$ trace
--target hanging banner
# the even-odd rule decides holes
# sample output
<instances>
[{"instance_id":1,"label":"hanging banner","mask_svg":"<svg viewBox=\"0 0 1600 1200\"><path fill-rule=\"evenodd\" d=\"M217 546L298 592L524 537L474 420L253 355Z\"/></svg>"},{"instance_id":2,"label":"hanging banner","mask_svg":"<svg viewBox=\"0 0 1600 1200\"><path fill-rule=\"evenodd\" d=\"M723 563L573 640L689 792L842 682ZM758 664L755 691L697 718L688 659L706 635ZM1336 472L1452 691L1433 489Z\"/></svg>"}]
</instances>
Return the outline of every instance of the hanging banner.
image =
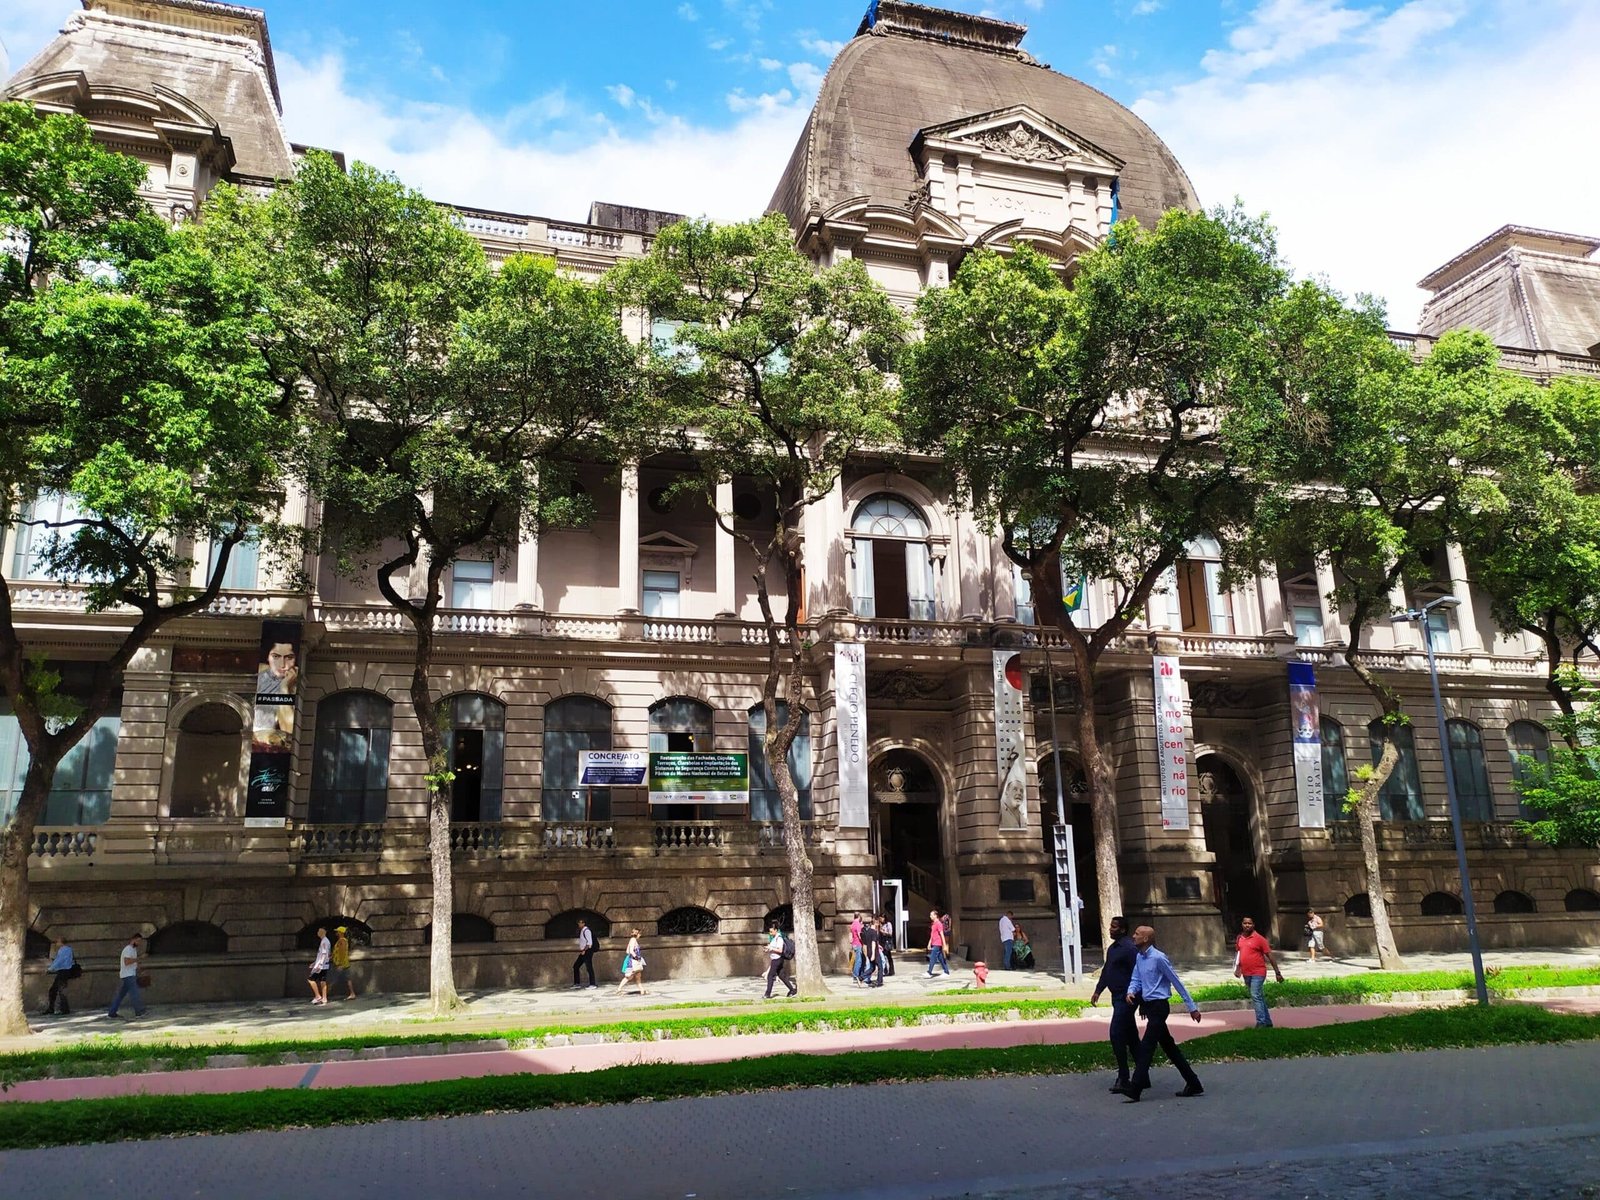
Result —
<instances>
[{"instance_id":1,"label":"hanging banner","mask_svg":"<svg viewBox=\"0 0 1600 1200\"><path fill-rule=\"evenodd\" d=\"M636 787L644 785L648 766L648 752L636 750L616 751L583 750L579 752L579 786L592 787L627 786Z\"/></svg>"},{"instance_id":2,"label":"hanging banner","mask_svg":"<svg viewBox=\"0 0 1600 1200\"><path fill-rule=\"evenodd\" d=\"M1318 829L1325 828L1325 810L1320 733L1320 708L1313 667L1309 664L1291 662L1288 666L1292 744L1300 827Z\"/></svg>"},{"instance_id":3,"label":"hanging banner","mask_svg":"<svg viewBox=\"0 0 1600 1200\"><path fill-rule=\"evenodd\" d=\"M1024 830L1027 826L1027 799L1023 693L1024 681L1020 655L1010 651L993 651L993 677L995 708L995 737L1000 804L999 825L1000 830Z\"/></svg>"},{"instance_id":4,"label":"hanging banner","mask_svg":"<svg viewBox=\"0 0 1600 1200\"><path fill-rule=\"evenodd\" d=\"M263 621L255 689L251 749L244 823L245 827L283 827L287 820L296 702L300 669L301 622L294 620Z\"/></svg>"},{"instance_id":5,"label":"hanging banner","mask_svg":"<svg viewBox=\"0 0 1600 1200\"><path fill-rule=\"evenodd\" d=\"M1189 758L1180 666L1178 657L1157 655L1153 658L1155 720L1158 743L1161 797L1160 805L1163 829L1186 830L1190 828L1189 811Z\"/></svg>"},{"instance_id":6,"label":"hanging banner","mask_svg":"<svg viewBox=\"0 0 1600 1200\"><path fill-rule=\"evenodd\" d=\"M748 805L749 800L749 752L730 752L726 753L669 751L648 753L648 783L650 804Z\"/></svg>"},{"instance_id":7,"label":"hanging banner","mask_svg":"<svg viewBox=\"0 0 1600 1200\"><path fill-rule=\"evenodd\" d=\"M839 824L841 828L865 828L868 823L868 744L866 704L865 645L858 643L835 643L835 700L839 766Z\"/></svg>"}]
</instances>

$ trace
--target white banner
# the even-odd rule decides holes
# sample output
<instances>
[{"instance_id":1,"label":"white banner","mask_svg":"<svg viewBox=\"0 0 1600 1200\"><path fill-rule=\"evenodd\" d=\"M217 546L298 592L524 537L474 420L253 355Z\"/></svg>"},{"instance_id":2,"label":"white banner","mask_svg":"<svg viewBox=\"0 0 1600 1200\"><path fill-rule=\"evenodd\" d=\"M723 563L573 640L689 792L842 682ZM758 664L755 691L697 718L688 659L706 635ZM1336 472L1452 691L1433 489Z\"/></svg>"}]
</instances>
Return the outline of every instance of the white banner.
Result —
<instances>
[{"instance_id":1,"label":"white banner","mask_svg":"<svg viewBox=\"0 0 1600 1200\"><path fill-rule=\"evenodd\" d=\"M839 824L841 828L865 828L868 824L868 741L866 703L865 648L861 643L841 643L835 645L835 698L839 767Z\"/></svg>"},{"instance_id":2,"label":"white banner","mask_svg":"<svg viewBox=\"0 0 1600 1200\"><path fill-rule=\"evenodd\" d=\"M998 650L993 652L993 678L995 705L995 738L1000 805L999 826L1000 830L1022 830L1027 828L1027 802L1022 657L1013 651Z\"/></svg>"},{"instance_id":3,"label":"white banner","mask_svg":"<svg viewBox=\"0 0 1600 1200\"><path fill-rule=\"evenodd\" d=\"M1315 684L1314 669L1310 664L1290 663L1288 667L1291 719L1291 731L1300 827L1318 829L1325 828L1324 784L1321 756L1319 699Z\"/></svg>"},{"instance_id":4,"label":"white banner","mask_svg":"<svg viewBox=\"0 0 1600 1200\"><path fill-rule=\"evenodd\" d=\"M1180 666L1178 657L1157 655L1153 660L1155 717L1160 771L1162 824L1164 829L1185 830L1190 829L1189 812L1190 778L1188 744Z\"/></svg>"}]
</instances>

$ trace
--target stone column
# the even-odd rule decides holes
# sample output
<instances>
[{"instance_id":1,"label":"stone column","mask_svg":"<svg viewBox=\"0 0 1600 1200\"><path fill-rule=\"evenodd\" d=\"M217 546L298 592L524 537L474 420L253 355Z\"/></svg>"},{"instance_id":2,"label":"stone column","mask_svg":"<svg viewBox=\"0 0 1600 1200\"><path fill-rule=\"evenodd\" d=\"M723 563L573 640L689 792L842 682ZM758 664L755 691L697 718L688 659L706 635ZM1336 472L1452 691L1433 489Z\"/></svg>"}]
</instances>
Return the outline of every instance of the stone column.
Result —
<instances>
[{"instance_id":1,"label":"stone column","mask_svg":"<svg viewBox=\"0 0 1600 1200\"><path fill-rule=\"evenodd\" d=\"M807 612L812 621L820 620L832 612L847 612L849 608L848 577L849 567L845 534L846 522L843 481L838 479L825 499L809 507L805 520L806 532L804 554L808 596Z\"/></svg>"},{"instance_id":2,"label":"stone column","mask_svg":"<svg viewBox=\"0 0 1600 1200\"><path fill-rule=\"evenodd\" d=\"M1401 649L1422 649L1421 633L1415 623L1407 622L1393 622L1392 627L1395 647ZM1398 581L1389 591L1388 598L1392 606L1399 611L1404 611L1411 606L1403 581Z\"/></svg>"},{"instance_id":3,"label":"stone column","mask_svg":"<svg viewBox=\"0 0 1600 1200\"><path fill-rule=\"evenodd\" d=\"M1485 649L1481 633L1476 618L1472 589L1464 556L1460 544L1450 541L1446 547L1451 593L1460 603L1456 611L1456 621L1459 632L1461 651L1471 653L1481 653Z\"/></svg>"},{"instance_id":4,"label":"stone column","mask_svg":"<svg viewBox=\"0 0 1600 1200\"><path fill-rule=\"evenodd\" d=\"M716 601L716 617L735 617L737 609L735 590L736 568L736 543L732 533L723 527L724 520L731 526L733 519L733 485L731 479L718 482L715 495L716 513L722 518L715 523Z\"/></svg>"},{"instance_id":5,"label":"stone column","mask_svg":"<svg viewBox=\"0 0 1600 1200\"><path fill-rule=\"evenodd\" d=\"M543 608L541 591L538 580L539 558L539 534L535 531L525 531L520 535L515 558L515 580L513 589L512 604L514 608L539 610Z\"/></svg>"},{"instance_id":6,"label":"stone column","mask_svg":"<svg viewBox=\"0 0 1600 1200\"><path fill-rule=\"evenodd\" d=\"M1330 562L1319 559L1315 565L1315 570L1319 607L1321 611L1325 643L1331 644L1343 644L1347 640L1348 634L1337 607L1330 598L1337 585Z\"/></svg>"},{"instance_id":7,"label":"stone column","mask_svg":"<svg viewBox=\"0 0 1600 1200\"><path fill-rule=\"evenodd\" d=\"M637 463L629 463L623 467L620 494L618 569L618 612L628 614L637 614L640 610L639 515L639 480Z\"/></svg>"},{"instance_id":8,"label":"stone column","mask_svg":"<svg viewBox=\"0 0 1600 1200\"><path fill-rule=\"evenodd\" d=\"M956 532L954 562L957 577L958 615L962 621L980 621L984 619L986 608L996 616L1009 615L1007 611L1001 610L995 601L998 580L992 558L991 548L982 537L971 511L959 509L953 513ZM986 576L993 582L985 589ZM985 591L988 591L989 604L985 604Z\"/></svg>"},{"instance_id":9,"label":"stone column","mask_svg":"<svg viewBox=\"0 0 1600 1200\"><path fill-rule=\"evenodd\" d=\"M1275 565L1267 564L1260 572L1257 582L1262 629L1262 633L1269 636L1283 632L1286 626L1286 615L1283 592Z\"/></svg>"}]
</instances>

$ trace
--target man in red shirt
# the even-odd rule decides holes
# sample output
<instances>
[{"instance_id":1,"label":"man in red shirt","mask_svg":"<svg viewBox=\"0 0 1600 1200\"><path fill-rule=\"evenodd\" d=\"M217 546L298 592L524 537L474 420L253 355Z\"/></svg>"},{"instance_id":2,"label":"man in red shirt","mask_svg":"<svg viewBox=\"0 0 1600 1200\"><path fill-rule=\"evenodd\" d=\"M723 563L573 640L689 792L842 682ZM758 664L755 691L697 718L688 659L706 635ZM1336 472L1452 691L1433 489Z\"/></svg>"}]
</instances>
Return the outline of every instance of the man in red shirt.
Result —
<instances>
[{"instance_id":1,"label":"man in red shirt","mask_svg":"<svg viewBox=\"0 0 1600 1200\"><path fill-rule=\"evenodd\" d=\"M1273 1027L1265 996L1264 989L1267 968L1270 964L1278 983L1284 982L1282 972L1275 960L1269 942L1257 931L1252 917L1246 916L1241 919L1241 931L1236 940L1237 953L1235 975L1242 978L1246 985L1254 1008L1256 1028Z\"/></svg>"}]
</instances>

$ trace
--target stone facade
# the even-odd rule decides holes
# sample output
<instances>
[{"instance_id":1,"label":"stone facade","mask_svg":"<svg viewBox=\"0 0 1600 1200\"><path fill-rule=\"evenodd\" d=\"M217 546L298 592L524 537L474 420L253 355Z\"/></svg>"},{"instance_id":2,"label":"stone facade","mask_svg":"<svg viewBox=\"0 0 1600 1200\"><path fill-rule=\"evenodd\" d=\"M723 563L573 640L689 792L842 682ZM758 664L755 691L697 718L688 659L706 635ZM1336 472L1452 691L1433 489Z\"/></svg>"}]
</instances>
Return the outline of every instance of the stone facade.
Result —
<instances>
[{"instance_id":1,"label":"stone facade","mask_svg":"<svg viewBox=\"0 0 1600 1200\"><path fill-rule=\"evenodd\" d=\"M131 926L156 937L155 957L184 965L185 998L299 993L305 928L332 916L355 921L365 987L423 987L429 914L422 757L407 689L409 640L375 591L309 562L309 591L266 563L205 613L171 628L125 672L107 819L40 829L30 924L41 938L66 929L92 968L109 962ZM566 750L550 714L563 698L586 697L607 707L611 748L645 750L655 737L715 750L745 750L765 651L747 564L704 506L658 502L668 472L651 464L585 482L599 509L591 526L530 541L477 575L458 569L439 641L436 688L493 712L501 771L494 806L478 792L454 830L458 982L466 987L564 980L572 955L567 925L578 910L604 919L602 960L640 925L656 971L755 972L761 924L787 901L781 827L750 815L654 812L639 787L581 797L582 817L550 808L544 791ZM861 461L806 518L812 680L810 844L825 944L840 944L851 911L872 905L876 880L900 877L911 894L911 938L925 935L928 905L954 912L956 943L992 959L1005 908L1032 930L1041 961L1053 961L1055 751L1061 750L1083 894L1094 900L1087 807L1072 800L1073 741L1054 742L1043 655L1061 642L1031 626L1027 598L998 545L926 470ZM1198 203L1183 171L1152 131L1101 93L1043 68L1020 49L1021 26L881 0L876 21L840 52L773 199L817 262L855 255L902 303L943 282L971 247L1032 243L1071 272L1074 256L1103 238L1120 209L1151 221L1168 206ZM1184 579L1200 591L1181 604L1174 588L1107 656L1099 699L1117 771L1125 912L1161 922L1164 944L1181 953L1221 953L1228 922L1246 910L1293 943L1308 903L1325 912L1334 949L1366 947L1359 852L1344 824L1302 828L1295 799L1285 662L1318 666L1323 712L1341 727L1349 772L1365 761L1373 703L1323 645L1343 636L1328 577L1291 565L1229 591L1209 587L1199 544ZM87 116L101 138L148 163L150 203L183 220L218 178L269 188L304 151L284 136L264 16L200 0L85 0L85 10L7 86L7 94ZM1538 646L1495 628L1458 552L1441 550L1436 587L1462 598L1442 661L1447 712L1479 729L1491 806L1467 827L1485 945L1600 943L1595 913L1574 910L1600 891L1595 856L1531 848L1516 833L1509 726L1548 718ZM246 826L243 811L260 622L285 617L306 621L290 819L281 829ZM1424 915L1424 898L1457 890L1436 731L1416 725L1422 812L1381 828L1402 949L1458 947L1460 917ZM492 259L534 250L589 278L646 247L670 214L598 203L586 224L459 208ZM319 712L351 692L375 697L389 714L378 820L334 822L317 815L337 730L319 730ZM11 531L0 554L29 643L59 661L87 658L122 617L85 614L76 588L28 576ZM1151 654L1180 657L1195 776L1187 831L1162 828ZM841 640L865 645L870 799L865 826L841 821L833 646ZM1027 794L1021 822L1001 819L993 671L995 650L1022 652L1034 673L1023 740ZM1427 711L1427 679L1415 632L1376 632L1414 712ZM1547 352L1529 370L1600 372L1589 354ZM763 518L754 488L735 478L723 500L746 521ZM704 725L652 728L666 700ZM286 516L315 521L316 501L289 496ZM1070 731L1071 688L1058 688L1059 729ZM1086 611L1101 614L1109 599L1091 582Z\"/></svg>"}]
</instances>

